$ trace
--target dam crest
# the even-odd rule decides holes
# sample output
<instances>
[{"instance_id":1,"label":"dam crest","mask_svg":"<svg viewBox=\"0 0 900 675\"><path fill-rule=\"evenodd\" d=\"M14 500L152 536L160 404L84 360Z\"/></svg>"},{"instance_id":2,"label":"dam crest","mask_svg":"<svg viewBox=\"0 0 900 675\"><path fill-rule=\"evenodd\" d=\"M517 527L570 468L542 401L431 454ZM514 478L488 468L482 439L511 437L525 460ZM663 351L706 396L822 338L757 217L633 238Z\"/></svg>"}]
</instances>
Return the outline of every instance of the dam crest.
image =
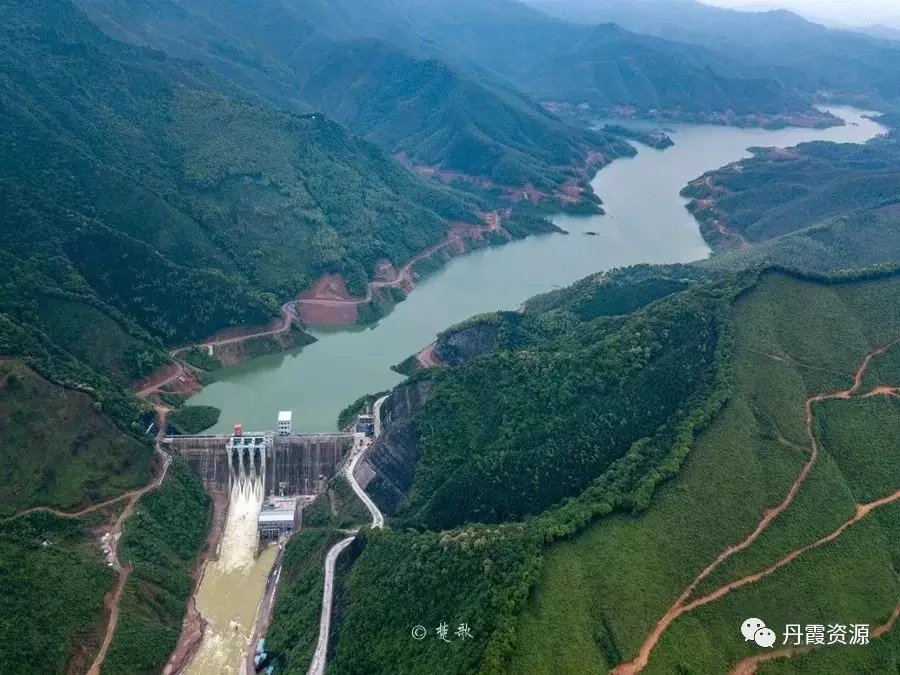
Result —
<instances>
[{"instance_id":1,"label":"dam crest","mask_svg":"<svg viewBox=\"0 0 900 675\"><path fill-rule=\"evenodd\" d=\"M163 444L170 454L183 458L189 467L201 480L206 490L231 493L236 481L249 485L259 483L264 496L314 496L324 492L330 479L334 476L343 459L357 443L361 442L362 434L354 433L293 434L280 424L279 432L244 432L239 425L235 425L235 433L228 435L178 435L165 437Z\"/></svg>"}]
</instances>

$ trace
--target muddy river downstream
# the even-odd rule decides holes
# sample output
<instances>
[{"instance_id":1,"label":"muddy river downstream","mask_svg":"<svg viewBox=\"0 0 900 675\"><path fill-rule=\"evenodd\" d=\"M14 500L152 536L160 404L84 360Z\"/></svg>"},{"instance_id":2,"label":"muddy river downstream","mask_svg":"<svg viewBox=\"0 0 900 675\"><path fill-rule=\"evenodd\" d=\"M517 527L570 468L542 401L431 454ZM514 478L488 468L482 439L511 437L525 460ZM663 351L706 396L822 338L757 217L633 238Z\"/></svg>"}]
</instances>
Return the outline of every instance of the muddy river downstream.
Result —
<instances>
[{"instance_id":1,"label":"muddy river downstream","mask_svg":"<svg viewBox=\"0 0 900 675\"><path fill-rule=\"evenodd\" d=\"M789 129L774 131L707 126L667 125L676 144L663 152L639 146L636 158L616 161L598 173L592 185L604 202L607 215L592 217L556 217L554 222L572 234L539 236L455 258L447 266L420 282L408 299L374 327L352 330L312 330L320 341L299 351L267 357L219 372L218 379L191 400L192 404L213 405L223 410L214 432L228 432L234 423L242 423L246 430L274 429L278 410L293 410L294 432L323 432L335 429L338 412L361 395L391 388L403 379L389 369L434 340L437 332L477 313L512 308L533 295L569 284L594 272L632 264L688 262L704 258L710 253L679 192L690 180L748 155L747 148L754 146L790 146L807 141L863 142L885 130L864 116L862 111L830 106L848 125L823 130ZM256 561L246 559L256 551L254 501L240 504L239 515L233 502L218 562L209 564L198 598L199 610L211 623L203 644L187 673L236 673L275 552L269 549ZM254 518L250 529L238 517Z\"/></svg>"}]
</instances>

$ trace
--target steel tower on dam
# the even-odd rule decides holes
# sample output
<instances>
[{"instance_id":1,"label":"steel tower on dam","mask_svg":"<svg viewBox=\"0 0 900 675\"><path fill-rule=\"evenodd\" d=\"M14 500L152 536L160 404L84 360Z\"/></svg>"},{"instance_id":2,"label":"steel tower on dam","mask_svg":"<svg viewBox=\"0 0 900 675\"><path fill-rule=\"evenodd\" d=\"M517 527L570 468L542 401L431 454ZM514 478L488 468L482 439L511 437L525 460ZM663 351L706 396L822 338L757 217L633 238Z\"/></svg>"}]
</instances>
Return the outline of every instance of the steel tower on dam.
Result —
<instances>
[{"instance_id":1,"label":"steel tower on dam","mask_svg":"<svg viewBox=\"0 0 900 675\"><path fill-rule=\"evenodd\" d=\"M323 492L342 461L362 435L351 433L293 434L290 427L289 413L281 412L279 416L278 431L246 432L238 423L230 435L169 436L162 442L172 455L182 457L208 490L230 490L233 476L244 475L264 476L265 495L286 496L314 495Z\"/></svg>"}]
</instances>

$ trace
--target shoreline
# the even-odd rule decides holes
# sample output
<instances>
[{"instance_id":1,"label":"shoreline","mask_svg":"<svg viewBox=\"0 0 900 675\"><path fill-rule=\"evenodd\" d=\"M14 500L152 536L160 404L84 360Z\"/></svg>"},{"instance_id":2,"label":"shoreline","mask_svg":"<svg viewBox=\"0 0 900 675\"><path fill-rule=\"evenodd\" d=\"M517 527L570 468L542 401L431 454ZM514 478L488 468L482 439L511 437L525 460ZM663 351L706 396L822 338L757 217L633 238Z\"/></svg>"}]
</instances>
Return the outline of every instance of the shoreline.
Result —
<instances>
[{"instance_id":1,"label":"shoreline","mask_svg":"<svg viewBox=\"0 0 900 675\"><path fill-rule=\"evenodd\" d=\"M163 675L176 675L183 672L190 664L200 647L209 622L200 613L197 603L197 597L203 581L208 563L218 558L218 549L227 518L229 503L228 494L222 491L214 491L209 493L212 499L212 512L210 529L207 536L206 546L194 574L194 582L187 603L187 607L178 642L162 671Z\"/></svg>"},{"instance_id":2,"label":"shoreline","mask_svg":"<svg viewBox=\"0 0 900 675\"><path fill-rule=\"evenodd\" d=\"M448 233L437 243L420 252L398 269L386 261L376 267L375 280L368 282L366 297L350 296L342 279L336 275L326 276L319 279L313 287L281 307L281 322L258 328L231 328L219 333L220 339L206 340L196 346L202 349L229 344L233 346L258 338L280 336L293 327L308 325L340 329L352 326L372 326L385 316L413 290L421 278L452 258L479 248L479 242L486 246L501 242L485 241L486 236L501 236L508 241L508 233L503 226L502 219L508 215L500 211L479 214L485 224L449 223ZM705 244L709 247L709 237L694 213L691 218ZM194 394L216 378L214 369L209 379L202 377L190 394ZM220 365L229 366L244 362L264 354L248 354L247 358L231 359ZM181 346L169 352L174 358L188 350L192 346ZM272 353L282 353L296 345L277 347ZM699 178L688 178L681 188L687 187ZM595 181L605 165L593 171ZM712 246L714 254L723 252L720 247ZM849 127L853 118L842 115ZM153 394L151 389L138 392L142 395ZM716 231L718 236L731 235L727 230L723 233ZM428 341L423 339L423 344L415 347L416 352ZM829 110L833 114L840 114L840 110ZM731 159L731 164L736 163L740 159ZM702 179L707 174L698 171ZM743 244L736 240L737 248ZM762 144L758 140L753 145Z\"/></svg>"},{"instance_id":3,"label":"shoreline","mask_svg":"<svg viewBox=\"0 0 900 675\"><path fill-rule=\"evenodd\" d=\"M314 338L304 329L308 326L336 328L374 324L416 287L416 283L428 273L416 270L416 265L439 253L446 256L442 262L478 249L480 244L490 246L489 236L502 237L507 242L513 238L503 227L503 219L510 217L510 209L476 213L486 224L451 223L448 233L438 242L415 255L398 270L386 260L379 267L376 280L368 282L367 295L361 298L352 296L347 292L344 280L340 275L323 275L313 286L281 306L280 317L261 327L226 327L199 343L176 346L167 351L171 362L132 385L132 394L160 406L159 393L166 387L179 394L194 395L205 386L203 374L213 375L217 370L249 361L269 353L279 353L314 342ZM209 359L217 364L215 368L207 370L191 364L179 356L193 351L206 352ZM261 339L271 340L281 347L259 354L246 354L245 343ZM380 304L378 315L371 321L359 322L359 309L376 303ZM286 335L295 329L312 339L296 344L284 344ZM383 297L396 289L403 293L403 298ZM218 356L224 346L226 350L224 359Z\"/></svg>"}]
</instances>

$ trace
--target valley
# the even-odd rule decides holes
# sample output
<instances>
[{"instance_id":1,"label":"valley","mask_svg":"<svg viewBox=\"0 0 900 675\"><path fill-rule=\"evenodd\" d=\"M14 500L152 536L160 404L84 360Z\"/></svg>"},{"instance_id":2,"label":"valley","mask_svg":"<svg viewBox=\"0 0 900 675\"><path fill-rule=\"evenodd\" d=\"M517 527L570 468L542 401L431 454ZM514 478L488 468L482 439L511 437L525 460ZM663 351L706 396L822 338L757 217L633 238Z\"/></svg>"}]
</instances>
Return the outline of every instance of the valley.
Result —
<instances>
[{"instance_id":1,"label":"valley","mask_svg":"<svg viewBox=\"0 0 900 675\"><path fill-rule=\"evenodd\" d=\"M599 171L593 181L594 190L603 200L607 215L586 217L555 216L552 221L570 235L541 235L453 258L441 269L424 276L409 296L374 326L339 331L310 327L318 342L298 350L266 356L216 373L216 380L191 399L191 404L212 405L224 411L214 432L226 431L236 421L260 429L268 422L272 410L289 403L295 412L295 424L307 431L333 430L340 410L364 392L385 390L403 379L389 369L429 343L438 332L473 315L502 308L512 309L532 295L567 285L596 271L645 262L661 264L692 261L706 257L708 250L679 192L692 180L708 171L747 156L746 148L757 145L783 147L814 139L862 143L885 129L863 116L867 113L846 108L832 109L851 124L822 130L787 129L772 131L709 126L673 125L675 146L659 151L639 146L636 158L619 160ZM323 383L315 392L296 387L294 383L309 381ZM585 237L587 231L598 232L597 236ZM648 198L648 185L652 185L652 198Z\"/></svg>"},{"instance_id":2,"label":"valley","mask_svg":"<svg viewBox=\"0 0 900 675\"><path fill-rule=\"evenodd\" d=\"M6 0L0 4L0 564L0 671L73 675L381 675L490 675L895 672L900 662L900 474L900 42L818 25L786 11L734 12L690 0ZM833 644L809 639L837 623L862 640ZM773 633L755 641L735 627L752 614ZM794 625L807 625L807 642L787 640Z\"/></svg>"}]
</instances>

